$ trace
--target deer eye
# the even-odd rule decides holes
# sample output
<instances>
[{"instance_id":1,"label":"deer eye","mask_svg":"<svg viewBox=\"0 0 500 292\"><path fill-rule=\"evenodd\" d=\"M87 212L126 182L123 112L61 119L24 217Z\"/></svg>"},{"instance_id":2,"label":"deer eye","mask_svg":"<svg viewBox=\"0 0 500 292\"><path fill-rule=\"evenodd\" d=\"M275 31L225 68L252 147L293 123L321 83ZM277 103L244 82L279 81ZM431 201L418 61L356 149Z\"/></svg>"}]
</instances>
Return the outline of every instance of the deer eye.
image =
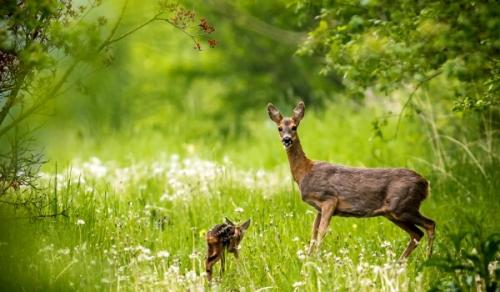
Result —
<instances>
[{"instance_id":1,"label":"deer eye","mask_svg":"<svg viewBox=\"0 0 500 292\"><path fill-rule=\"evenodd\" d=\"M280 132L284 129L282 127L278 127L278 129Z\"/></svg>"},{"instance_id":2,"label":"deer eye","mask_svg":"<svg viewBox=\"0 0 500 292\"><path fill-rule=\"evenodd\" d=\"M295 126L294 125L291 129L293 130L291 131L296 131L297 127Z\"/></svg>"}]
</instances>

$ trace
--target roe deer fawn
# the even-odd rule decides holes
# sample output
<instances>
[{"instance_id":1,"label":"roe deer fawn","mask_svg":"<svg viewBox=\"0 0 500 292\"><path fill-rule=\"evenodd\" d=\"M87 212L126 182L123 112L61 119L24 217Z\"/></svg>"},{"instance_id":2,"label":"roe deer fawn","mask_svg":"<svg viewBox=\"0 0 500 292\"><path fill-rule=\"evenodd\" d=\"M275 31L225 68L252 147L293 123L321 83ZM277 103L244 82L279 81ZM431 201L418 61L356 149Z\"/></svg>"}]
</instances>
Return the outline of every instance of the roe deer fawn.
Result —
<instances>
[{"instance_id":1,"label":"roe deer fawn","mask_svg":"<svg viewBox=\"0 0 500 292\"><path fill-rule=\"evenodd\" d=\"M212 229L208 231L206 237L208 248L208 250L205 264L208 280L211 281L212 275L212 266L219 260L221 260L221 276L224 271L225 265L225 251L232 252L237 259L239 256L239 245L244 235L250 224L250 219L240 225L236 225L227 218L225 218L225 223L215 225Z\"/></svg>"},{"instance_id":2,"label":"roe deer fawn","mask_svg":"<svg viewBox=\"0 0 500 292\"><path fill-rule=\"evenodd\" d=\"M303 201L313 206L318 212L313 224L309 253L319 246L327 230L332 215L356 217L365 217L384 216L404 230L410 235L410 240L400 259L408 257L416 247L424 233L417 226L424 228L428 236L428 256L431 257L435 228L435 222L421 215L419 209L421 202L427 197L428 189L428 181L417 173L411 170L402 168L352 168L308 159L302 149L298 135L297 128L304 115L305 107L304 102L299 102L293 110L292 116L283 118L278 109L270 103L267 108L270 119L277 124L281 141L286 150L293 178L299 187Z\"/></svg>"}]
</instances>

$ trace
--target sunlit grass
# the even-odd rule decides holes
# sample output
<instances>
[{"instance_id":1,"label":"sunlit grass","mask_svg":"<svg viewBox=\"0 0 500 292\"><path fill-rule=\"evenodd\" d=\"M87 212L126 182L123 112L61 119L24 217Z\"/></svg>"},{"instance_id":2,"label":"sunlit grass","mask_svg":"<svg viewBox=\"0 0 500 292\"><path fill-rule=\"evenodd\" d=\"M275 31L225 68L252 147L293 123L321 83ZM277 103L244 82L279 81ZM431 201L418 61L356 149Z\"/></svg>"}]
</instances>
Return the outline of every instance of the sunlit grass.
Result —
<instances>
[{"instance_id":1,"label":"sunlit grass","mask_svg":"<svg viewBox=\"0 0 500 292\"><path fill-rule=\"evenodd\" d=\"M260 116L250 122L248 135L234 140L210 135L190 140L178 133L178 137L153 131L133 140L125 133L104 137L100 140L80 140L75 136L60 147L52 145L49 150L52 160L42 169L40 194L46 194L39 208L43 214L63 213L67 215L34 219L22 209L14 210L9 205L2 205L0 225L0 280L7 289L44 290L50 289L107 290L195 290L209 288L204 276L205 239L203 233L226 216L237 222L252 218L252 224L242 243L240 261L228 256L226 274L218 278L219 265L216 266L214 288L288 291L292 290L425 291L449 276L433 268L423 266L426 259L426 237L407 262L399 263L397 259L409 240L407 234L383 218L360 219L334 217L328 234L318 254L306 256L314 213L308 205L302 202L296 186L291 179L284 151L278 140L275 126ZM415 169L431 179L432 193L422 206L422 212L437 222L435 254L439 255L451 245L447 237L452 230L459 230L463 218L472 216L481 220L484 229L490 232L498 230L499 217L497 196L498 176L494 164L483 164L490 177L485 178L465 160L455 163L453 171L444 174L434 168L432 151L417 125L409 121L403 134L396 139L384 141L374 137L371 122L375 116L367 109L357 113L331 109L322 114L308 113L299 130L306 153L312 158L359 166L403 166ZM394 123L388 123L387 134L394 130Z\"/></svg>"},{"instance_id":2,"label":"sunlit grass","mask_svg":"<svg viewBox=\"0 0 500 292\"><path fill-rule=\"evenodd\" d=\"M396 263L396 255L404 245L406 237L387 222L378 219L355 221L342 219L334 220L333 231L325 242L322 252L312 257L305 256L313 213L302 201L285 176L273 174L275 182L267 180L267 187L255 188L255 178L234 168L202 162L193 163L194 159L179 160L175 157L141 167L121 168L100 162L97 158L75 165L71 171L78 180L59 175L58 193L71 196L69 217L22 223L17 230L4 235L6 253L2 253L3 258L23 252L4 277L22 280L26 275L16 268L27 267L31 274L20 287L38 288L113 289L129 288L136 289L167 287L171 289L187 289L205 286L203 260L205 253L204 232L225 216L237 221L252 217L253 223L242 245L242 256L239 262L230 257L226 275L215 284L228 288L247 287L253 289L268 287L279 289L306 288L312 289L340 287L351 288L405 288L412 281L408 275L414 267ZM25 234L35 235L22 250L11 245ZM159 190L175 186L178 193L166 194ZM113 173L120 174L127 184L123 186ZM225 169L215 175L202 176L216 169ZM55 176L47 176L47 184L54 184ZM70 184L79 182L79 186L75 188ZM416 258L422 258L423 253L417 253ZM183 168L171 165L189 165ZM177 169L174 176L171 168Z\"/></svg>"}]
</instances>

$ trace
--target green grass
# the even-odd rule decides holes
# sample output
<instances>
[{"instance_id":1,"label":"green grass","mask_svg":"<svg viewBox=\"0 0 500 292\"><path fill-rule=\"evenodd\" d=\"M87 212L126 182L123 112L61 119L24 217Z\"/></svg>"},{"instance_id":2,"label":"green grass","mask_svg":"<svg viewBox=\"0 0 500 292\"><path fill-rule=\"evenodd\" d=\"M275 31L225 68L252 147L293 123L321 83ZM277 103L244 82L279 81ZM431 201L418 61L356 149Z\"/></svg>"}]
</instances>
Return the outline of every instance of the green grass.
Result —
<instances>
[{"instance_id":1,"label":"green grass","mask_svg":"<svg viewBox=\"0 0 500 292\"><path fill-rule=\"evenodd\" d=\"M314 214L313 210L303 202L290 177L284 151L279 143L275 127L264 119L256 116L250 123L250 133L241 139L217 141L216 135L191 140L153 131L133 140L125 134L118 134L91 141L66 140L66 151L49 144L50 161L46 166L41 181L44 206L37 209L47 215L68 208L68 217L34 218L23 209L14 209L8 205L0 205L0 281L4 290L183 290L209 287L203 278L205 249L204 232L226 216L236 221L252 218L252 224L242 243L240 261L229 255L225 277L217 277L214 285L224 290L239 289L251 290L264 289L279 291L299 290L422 291L437 285L445 286L454 279L448 272L425 266L426 238L406 263L398 263L397 259L407 243L409 237L401 230L384 218L359 219L334 217L330 229L319 253L310 257L305 255ZM369 110L347 111L329 109L324 114L308 113L300 129L301 140L308 155L312 158L359 166L403 166L415 169L431 179L432 193L422 206L422 213L437 221L435 256L445 255L450 248L449 235L466 226L462 224L466 218L473 218L485 233L498 232L500 223L498 192L500 178L496 161L482 164L486 177L458 149L450 147L449 169L445 173L432 162L434 157L423 130L410 119L403 124L404 130L397 140L383 141L372 137L371 122L374 116ZM393 131L395 124L389 123L387 132ZM58 170L57 183L54 176L56 161ZM104 162L90 158L100 156ZM185 125L187 131L196 125Z\"/></svg>"}]
</instances>

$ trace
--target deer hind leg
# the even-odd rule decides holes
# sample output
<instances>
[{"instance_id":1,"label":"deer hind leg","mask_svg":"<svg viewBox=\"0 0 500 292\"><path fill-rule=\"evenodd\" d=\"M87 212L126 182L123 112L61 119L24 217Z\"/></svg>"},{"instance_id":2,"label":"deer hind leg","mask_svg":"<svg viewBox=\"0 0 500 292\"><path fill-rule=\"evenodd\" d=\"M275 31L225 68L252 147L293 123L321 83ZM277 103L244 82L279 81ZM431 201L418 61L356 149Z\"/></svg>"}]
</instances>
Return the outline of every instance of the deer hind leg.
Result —
<instances>
[{"instance_id":1,"label":"deer hind leg","mask_svg":"<svg viewBox=\"0 0 500 292\"><path fill-rule=\"evenodd\" d=\"M318 236L317 245L319 248L319 246L325 235L327 231L327 229L330 223L331 218L333 215L338 202L338 198L332 198L326 201L325 201L320 204L321 210L321 217L319 226L318 231Z\"/></svg>"},{"instance_id":2,"label":"deer hind leg","mask_svg":"<svg viewBox=\"0 0 500 292\"><path fill-rule=\"evenodd\" d=\"M423 235L423 232L417 227L412 223L398 220L391 218L388 219L404 230L410 235L410 240L405 250L401 256L400 255L400 260L401 260L408 257L413 251L417 246L419 242Z\"/></svg>"},{"instance_id":3,"label":"deer hind leg","mask_svg":"<svg viewBox=\"0 0 500 292\"><path fill-rule=\"evenodd\" d=\"M428 257L430 258L432 254L433 244L435 232L435 229L436 225L434 221L422 215L418 212L417 212L410 214L406 214L407 220L425 229L428 237Z\"/></svg>"}]
</instances>

